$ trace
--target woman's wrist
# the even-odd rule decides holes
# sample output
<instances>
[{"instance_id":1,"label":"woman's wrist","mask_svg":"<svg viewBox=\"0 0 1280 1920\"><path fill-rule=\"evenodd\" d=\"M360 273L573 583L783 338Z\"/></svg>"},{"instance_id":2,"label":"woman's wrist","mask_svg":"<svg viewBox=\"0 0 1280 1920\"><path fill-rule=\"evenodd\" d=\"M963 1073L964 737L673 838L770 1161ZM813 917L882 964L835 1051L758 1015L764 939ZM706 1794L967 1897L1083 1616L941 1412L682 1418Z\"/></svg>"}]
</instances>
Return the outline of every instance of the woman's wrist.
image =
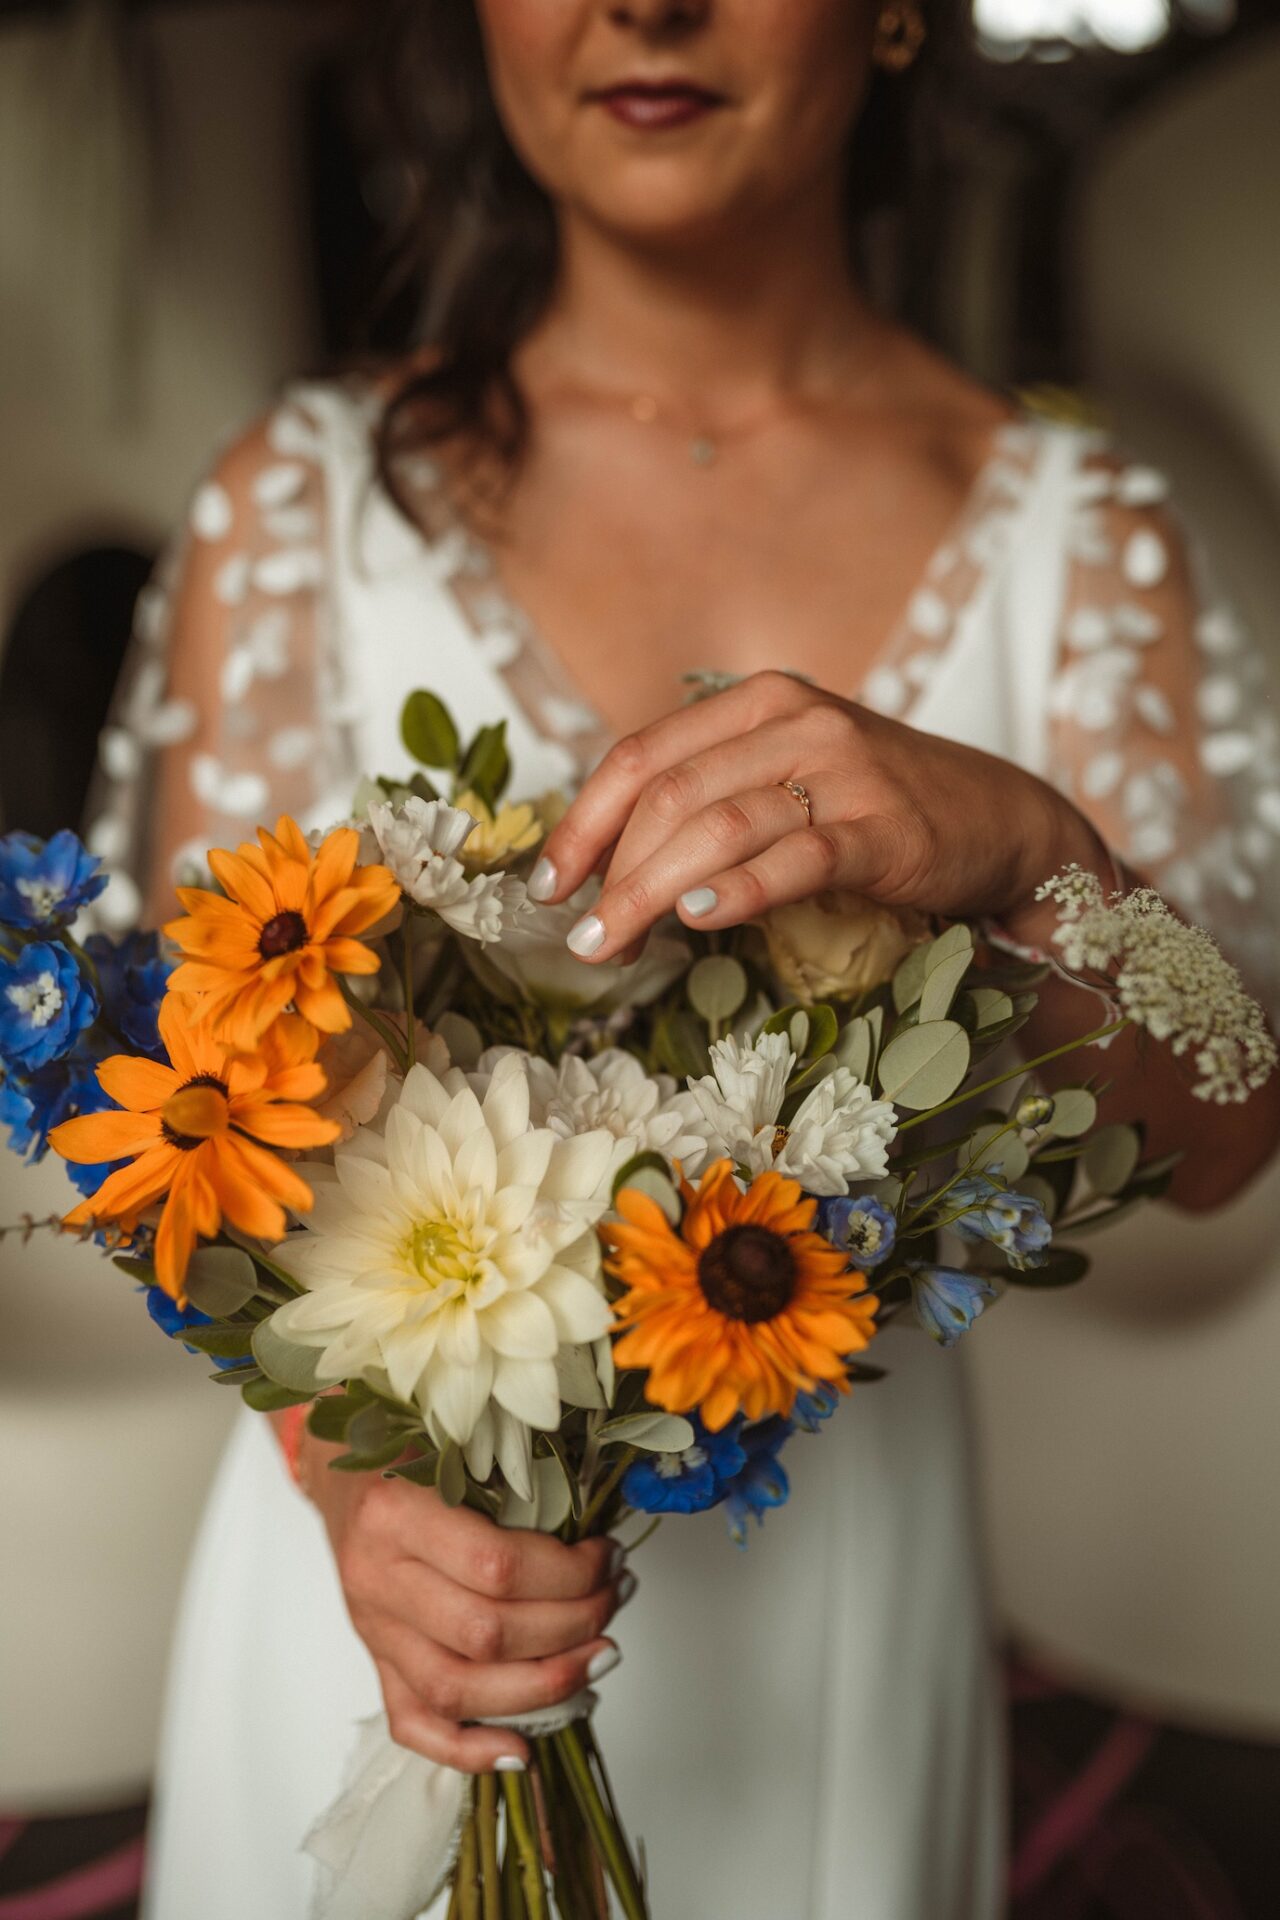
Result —
<instances>
[{"instance_id":1,"label":"woman's wrist","mask_svg":"<svg viewBox=\"0 0 1280 1920\"><path fill-rule=\"evenodd\" d=\"M1043 849L1033 856L1035 870L1029 874L1021 896L1008 910L987 922L988 931L998 943L1037 957L1051 958L1059 914L1051 901L1037 899L1038 890L1050 879L1074 865L1097 876L1107 894L1127 889L1132 883L1114 853L1083 813L1056 794L1051 826L1042 843Z\"/></svg>"}]
</instances>

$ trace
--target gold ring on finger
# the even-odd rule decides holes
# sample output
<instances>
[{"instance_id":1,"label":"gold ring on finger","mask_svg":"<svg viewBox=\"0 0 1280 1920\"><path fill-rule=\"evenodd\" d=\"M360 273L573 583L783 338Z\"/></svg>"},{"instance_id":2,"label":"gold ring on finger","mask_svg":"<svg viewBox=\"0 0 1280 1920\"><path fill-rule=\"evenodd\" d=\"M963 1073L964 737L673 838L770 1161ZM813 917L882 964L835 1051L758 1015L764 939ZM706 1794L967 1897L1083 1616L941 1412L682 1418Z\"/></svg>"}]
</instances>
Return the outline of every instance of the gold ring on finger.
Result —
<instances>
[{"instance_id":1,"label":"gold ring on finger","mask_svg":"<svg viewBox=\"0 0 1280 1920\"><path fill-rule=\"evenodd\" d=\"M801 804L804 809L808 824L813 826L813 814L811 798L807 790L801 783L785 778L777 783L781 788L787 792Z\"/></svg>"}]
</instances>

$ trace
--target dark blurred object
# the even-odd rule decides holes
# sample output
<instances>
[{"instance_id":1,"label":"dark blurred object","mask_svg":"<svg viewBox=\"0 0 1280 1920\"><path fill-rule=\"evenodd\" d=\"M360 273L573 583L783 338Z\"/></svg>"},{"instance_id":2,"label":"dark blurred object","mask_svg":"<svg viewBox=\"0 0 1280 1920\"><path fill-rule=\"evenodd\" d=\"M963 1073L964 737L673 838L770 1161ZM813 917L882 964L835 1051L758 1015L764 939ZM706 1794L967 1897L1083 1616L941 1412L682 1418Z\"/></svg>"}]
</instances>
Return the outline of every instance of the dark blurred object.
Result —
<instances>
[{"instance_id":1,"label":"dark blurred object","mask_svg":"<svg viewBox=\"0 0 1280 1920\"><path fill-rule=\"evenodd\" d=\"M135 1920L142 1889L146 1805L137 1805L117 1810L34 1821L0 1818L0 1915L14 1915L16 1920Z\"/></svg>"},{"instance_id":2,"label":"dark blurred object","mask_svg":"<svg viewBox=\"0 0 1280 1920\"><path fill-rule=\"evenodd\" d=\"M121 545L103 545L72 553L52 565L21 595L0 646L0 814L6 828L19 827L43 837L82 819L96 757L97 737L104 723L129 636L135 601L151 570L155 556Z\"/></svg>"}]
</instances>

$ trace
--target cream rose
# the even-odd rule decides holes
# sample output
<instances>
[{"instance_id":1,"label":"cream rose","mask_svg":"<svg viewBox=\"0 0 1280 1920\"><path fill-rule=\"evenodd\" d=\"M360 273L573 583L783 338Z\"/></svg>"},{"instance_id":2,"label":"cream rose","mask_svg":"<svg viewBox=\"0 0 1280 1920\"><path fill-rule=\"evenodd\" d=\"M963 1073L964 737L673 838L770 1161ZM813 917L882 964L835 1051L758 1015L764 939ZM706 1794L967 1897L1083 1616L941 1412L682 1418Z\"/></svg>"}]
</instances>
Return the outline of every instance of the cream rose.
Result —
<instances>
[{"instance_id":1,"label":"cream rose","mask_svg":"<svg viewBox=\"0 0 1280 1920\"><path fill-rule=\"evenodd\" d=\"M803 1005L861 995L889 979L906 953L929 936L929 922L913 909L887 907L850 892L823 892L806 900L770 910L759 923L767 944L770 963L781 985Z\"/></svg>"}]
</instances>

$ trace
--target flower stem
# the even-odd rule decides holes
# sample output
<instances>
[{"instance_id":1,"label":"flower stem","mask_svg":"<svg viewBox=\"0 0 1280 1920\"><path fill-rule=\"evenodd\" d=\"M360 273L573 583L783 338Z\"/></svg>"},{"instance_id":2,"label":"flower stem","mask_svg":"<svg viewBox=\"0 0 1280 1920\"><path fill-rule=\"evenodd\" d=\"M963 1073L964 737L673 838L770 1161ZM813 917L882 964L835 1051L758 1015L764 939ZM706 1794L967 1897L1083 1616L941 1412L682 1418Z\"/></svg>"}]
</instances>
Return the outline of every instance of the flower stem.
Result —
<instances>
[{"instance_id":1,"label":"flower stem","mask_svg":"<svg viewBox=\"0 0 1280 1920\"><path fill-rule=\"evenodd\" d=\"M405 1046L407 1066L410 1070L416 1063L416 1025L413 978L413 915L411 911L405 911L402 921L402 973L405 1008L406 1034Z\"/></svg>"},{"instance_id":2,"label":"flower stem","mask_svg":"<svg viewBox=\"0 0 1280 1920\"><path fill-rule=\"evenodd\" d=\"M528 1920L550 1920L550 1916L535 1826L531 1787L527 1775L505 1773L501 1776L510 1838L514 1840L519 1862L520 1878Z\"/></svg>"},{"instance_id":3,"label":"flower stem","mask_svg":"<svg viewBox=\"0 0 1280 1920\"><path fill-rule=\"evenodd\" d=\"M498 1849L498 1792L496 1776L492 1774L481 1774L476 1783L476 1826L478 1834L483 1920L503 1920L503 1904Z\"/></svg>"},{"instance_id":4,"label":"flower stem","mask_svg":"<svg viewBox=\"0 0 1280 1920\"><path fill-rule=\"evenodd\" d=\"M409 1065L405 1045L393 1026L372 1009L365 1006L347 985L344 979L339 978L340 989L349 1007L364 1020L390 1050L402 1073L407 1073Z\"/></svg>"},{"instance_id":5,"label":"flower stem","mask_svg":"<svg viewBox=\"0 0 1280 1920\"><path fill-rule=\"evenodd\" d=\"M626 1446L618 1460L587 1505L574 1535L578 1541L589 1537L592 1525L600 1516L606 1504L636 1457L637 1450Z\"/></svg>"},{"instance_id":6,"label":"flower stem","mask_svg":"<svg viewBox=\"0 0 1280 1920\"><path fill-rule=\"evenodd\" d=\"M557 1733L553 1737L583 1818L591 1832L597 1851L605 1863L627 1920L649 1920L648 1908L621 1831L604 1803L590 1764L580 1727L574 1724Z\"/></svg>"},{"instance_id":7,"label":"flower stem","mask_svg":"<svg viewBox=\"0 0 1280 1920\"><path fill-rule=\"evenodd\" d=\"M1017 1066L976 1086L965 1088L948 1100L935 1107L902 1121L899 1126L898 1133L929 1120L1073 1051L1096 1043L1121 1031L1132 1023L1127 1017L1122 1017Z\"/></svg>"},{"instance_id":8,"label":"flower stem","mask_svg":"<svg viewBox=\"0 0 1280 1920\"><path fill-rule=\"evenodd\" d=\"M458 1895L458 1920L482 1920L478 1879L479 1855L476 1812L473 1804L463 1829L455 1885Z\"/></svg>"}]
</instances>

